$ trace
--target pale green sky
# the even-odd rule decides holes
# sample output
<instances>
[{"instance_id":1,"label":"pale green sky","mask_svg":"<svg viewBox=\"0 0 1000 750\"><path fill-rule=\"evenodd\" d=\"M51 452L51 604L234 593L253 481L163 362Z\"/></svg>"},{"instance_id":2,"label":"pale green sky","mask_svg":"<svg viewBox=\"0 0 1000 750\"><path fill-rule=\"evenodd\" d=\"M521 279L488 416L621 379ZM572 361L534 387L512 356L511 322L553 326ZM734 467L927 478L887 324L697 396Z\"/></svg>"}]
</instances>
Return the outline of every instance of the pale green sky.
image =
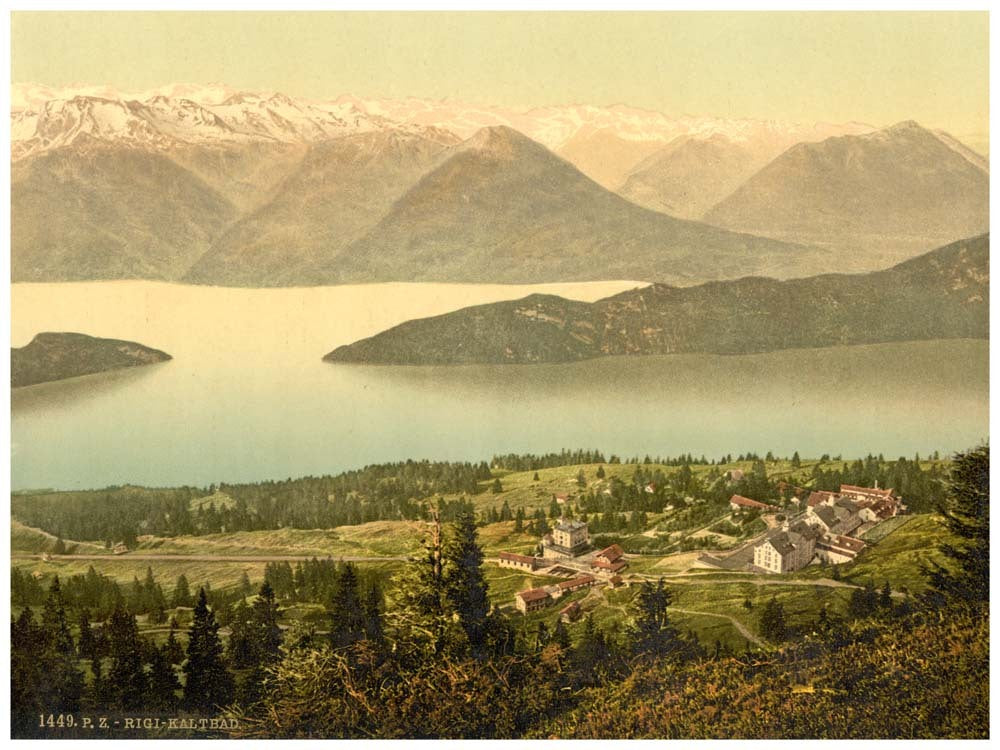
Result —
<instances>
[{"instance_id":1,"label":"pale green sky","mask_svg":"<svg viewBox=\"0 0 1000 750\"><path fill-rule=\"evenodd\" d=\"M573 103L625 103L668 113L831 121L858 120L881 126L908 118L961 135L985 136L988 131L988 14L984 12L944 13L477 13L125 13L18 12L12 15L13 82L110 84L125 90L139 90L173 82L224 82L237 87L272 88L297 96L332 97L345 92L364 96L453 98L512 106Z\"/></svg>"}]
</instances>

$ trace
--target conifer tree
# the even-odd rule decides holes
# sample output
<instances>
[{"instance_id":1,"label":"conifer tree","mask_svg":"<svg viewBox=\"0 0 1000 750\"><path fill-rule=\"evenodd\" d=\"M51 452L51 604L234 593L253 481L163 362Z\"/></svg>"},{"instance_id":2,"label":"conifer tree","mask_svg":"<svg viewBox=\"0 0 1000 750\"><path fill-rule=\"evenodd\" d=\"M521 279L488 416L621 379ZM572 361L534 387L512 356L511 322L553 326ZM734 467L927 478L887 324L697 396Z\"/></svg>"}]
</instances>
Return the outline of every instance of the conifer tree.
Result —
<instances>
[{"instance_id":1,"label":"conifer tree","mask_svg":"<svg viewBox=\"0 0 1000 750\"><path fill-rule=\"evenodd\" d=\"M48 706L49 695L45 695L45 689L38 652L39 646L43 640L42 628L35 622L33 613L30 607L26 607L11 625L10 676L12 727L17 737L37 726L37 715Z\"/></svg>"},{"instance_id":2,"label":"conifer tree","mask_svg":"<svg viewBox=\"0 0 1000 750\"><path fill-rule=\"evenodd\" d=\"M148 709L170 713L175 710L179 703L177 692L181 687L165 648L154 648L151 652L148 695L146 705Z\"/></svg>"},{"instance_id":3,"label":"conifer tree","mask_svg":"<svg viewBox=\"0 0 1000 750\"><path fill-rule=\"evenodd\" d=\"M177 630L179 626L176 618L171 618L168 638L164 646L164 655L170 664L179 664L183 661L184 655L184 651L177 637Z\"/></svg>"},{"instance_id":4,"label":"conifer tree","mask_svg":"<svg viewBox=\"0 0 1000 750\"><path fill-rule=\"evenodd\" d=\"M147 688L147 682L142 660L142 650L135 616L121 607L117 607L112 614L108 624L109 651L112 659L107 678L108 682L107 693L111 707L122 710L132 710L142 708Z\"/></svg>"},{"instance_id":5,"label":"conifer tree","mask_svg":"<svg viewBox=\"0 0 1000 750\"><path fill-rule=\"evenodd\" d=\"M684 644L680 633L671 623L667 610L671 603L672 598L661 577L655 585L648 581L643 583L635 602L636 618L632 628L631 639L633 654L639 657L654 657L681 654Z\"/></svg>"},{"instance_id":6,"label":"conifer tree","mask_svg":"<svg viewBox=\"0 0 1000 750\"><path fill-rule=\"evenodd\" d=\"M219 626L212 611L208 607L206 593L202 587L194 612L194 617L189 634L187 657L184 667L186 678L184 689L183 706L190 711L213 713L232 702L234 690L233 680L222 659L223 648L218 633Z\"/></svg>"},{"instance_id":7,"label":"conifer tree","mask_svg":"<svg viewBox=\"0 0 1000 750\"><path fill-rule=\"evenodd\" d=\"M777 601L775 597L772 597L765 605L761 613L759 622L760 632L763 637L773 642L780 642L785 640L787 636L787 631L783 606Z\"/></svg>"},{"instance_id":8,"label":"conifer tree","mask_svg":"<svg viewBox=\"0 0 1000 750\"><path fill-rule=\"evenodd\" d=\"M51 693L48 698L53 709L61 711L73 711L77 709L84 689L84 680L82 672L78 669L76 648L72 637L66 611L66 606L58 576L53 579L43 610L40 642L35 647L41 651L38 655L42 677L49 682Z\"/></svg>"},{"instance_id":9,"label":"conifer tree","mask_svg":"<svg viewBox=\"0 0 1000 750\"><path fill-rule=\"evenodd\" d=\"M363 608L365 627L366 640L381 644L384 640L384 629L381 611L382 594L378 584L372 584L369 588L363 603Z\"/></svg>"},{"instance_id":10,"label":"conifer tree","mask_svg":"<svg viewBox=\"0 0 1000 750\"><path fill-rule=\"evenodd\" d=\"M279 612L274 592L269 583L265 581L260 588L258 597L251 607L250 619L257 653L258 662L263 664L270 663L278 659L282 637L278 622Z\"/></svg>"},{"instance_id":11,"label":"conifer tree","mask_svg":"<svg viewBox=\"0 0 1000 750\"><path fill-rule=\"evenodd\" d=\"M938 608L946 604L979 605L989 601L989 576L990 550L989 527L989 445L984 445L955 456L950 475L950 483L947 500L938 507L948 530L960 540L957 544L942 543L939 548L945 559L944 564L932 562L922 570L928 581L928 588L921 597L923 602L931 607Z\"/></svg>"},{"instance_id":12,"label":"conifer tree","mask_svg":"<svg viewBox=\"0 0 1000 750\"><path fill-rule=\"evenodd\" d=\"M97 655L96 642L89 618L89 611L85 608L80 610L78 622L79 634L77 649L79 658L93 659Z\"/></svg>"},{"instance_id":13,"label":"conifer tree","mask_svg":"<svg viewBox=\"0 0 1000 750\"><path fill-rule=\"evenodd\" d=\"M464 513L459 518L444 549L444 578L445 594L463 629L474 652L480 652L484 644L487 620L490 610L488 595L488 586L482 571L483 553L478 543L475 522L471 514Z\"/></svg>"},{"instance_id":14,"label":"conifer tree","mask_svg":"<svg viewBox=\"0 0 1000 750\"><path fill-rule=\"evenodd\" d=\"M345 563L340 567L330 606L331 625L330 638L331 644L336 648L346 647L365 638L365 623L362 609L356 567L350 563Z\"/></svg>"},{"instance_id":15,"label":"conifer tree","mask_svg":"<svg viewBox=\"0 0 1000 750\"><path fill-rule=\"evenodd\" d=\"M250 611L245 602L242 598L237 603L233 610L229 625L230 635L227 648L230 661L234 669L243 669L253 665L257 656L250 620Z\"/></svg>"},{"instance_id":16,"label":"conifer tree","mask_svg":"<svg viewBox=\"0 0 1000 750\"><path fill-rule=\"evenodd\" d=\"M171 599L171 606L175 608L191 606L191 597L189 583L185 575L181 574L178 578Z\"/></svg>"}]
</instances>

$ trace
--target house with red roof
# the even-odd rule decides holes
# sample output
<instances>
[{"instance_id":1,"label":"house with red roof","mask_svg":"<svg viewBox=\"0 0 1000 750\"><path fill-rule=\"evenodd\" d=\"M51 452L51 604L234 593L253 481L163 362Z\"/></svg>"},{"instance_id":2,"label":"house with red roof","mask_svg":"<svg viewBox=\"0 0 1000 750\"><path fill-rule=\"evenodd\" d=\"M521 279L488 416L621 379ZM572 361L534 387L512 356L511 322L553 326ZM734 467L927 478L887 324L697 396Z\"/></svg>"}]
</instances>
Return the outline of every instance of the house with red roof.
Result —
<instances>
[{"instance_id":1,"label":"house with red roof","mask_svg":"<svg viewBox=\"0 0 1000 750\"><path fill-rule=\"evenodd\" d=\"M545 589L538 588L520 592L515 595L515 605L518 610L524 614L544 608L552 602L552 596Z\"/></svg>"},{"instance_id":2,"label":"house with red roof","mask_svg":"<svg viewBox=\"0 0 1000 750\"><path fill-rule=\"evenodd\" d=\"M778 509L774 506L763 503L735 494L730 498L730 506L733 511L737 511L743 509L751 509L773 511Z\"/></svg>"}]
</instances>

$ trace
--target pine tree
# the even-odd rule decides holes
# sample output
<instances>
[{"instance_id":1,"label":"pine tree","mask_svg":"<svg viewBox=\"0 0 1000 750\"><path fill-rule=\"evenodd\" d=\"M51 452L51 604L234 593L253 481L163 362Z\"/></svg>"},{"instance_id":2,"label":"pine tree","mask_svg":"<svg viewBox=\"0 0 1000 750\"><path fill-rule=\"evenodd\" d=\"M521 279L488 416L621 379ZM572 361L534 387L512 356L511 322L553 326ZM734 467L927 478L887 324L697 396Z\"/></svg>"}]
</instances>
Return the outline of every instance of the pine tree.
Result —
<instances>
[{"instance_id":1,"label":"pine tree","mask_svg":"<svg viewBox=\"0 0 1000 750\"><path fill-rule=\"evenodd\" d=\"M514 529L514 533L523 533L524 529L524 525L525 515L523 507L519 507L516 512L515 518Z\"/></svg>"},{"instance_id":2,"label":"pine tree","mask_svg":"<svg viewBox=\"0 0 1000 750\"><path fill-rule=\"evenodd\" d=\"M111 707L122 710L132 710L142 708L146 696L147 682L142 660L142 650L135 616L119 606L112 614L108 624L109 651L112 659L107 679L107 692Z\"/></svg>"},{"instance_id":3,"label":"pine tree","mask_svg":"<svg viewBox=\"0 0 1000 750\"><path fill-rule=\"evenodd\" d=\"M632 629L631 638L633 654L640 657L647 656L658 657L668 655L679 655L684 649L684 644L679 631L671 624L667 611L672 599L661 577L655 585L648 581L643 583L635 602L636 619Z\"/></svg>"},{"instance_id":4,"label":"pine tree","mask_svg":"<svg viewBox=\"0 0 1000 750\"><path fill-rule=\"evenodd\" d=\"M150 710L169 712L175 711L179 703L177 692L181 687L165 648L161 649L153 647L150 662L151 667L148 679L149 685L146 706Z\"/></svg>"},{"instance_id":5,"label":"pine tree","mask_svg":"<svg viewBox=\"0 0 1000 750\"><path fill-rule=\"evenodd\" d=\"M540 478L538 472L536 471L533 476L533 481L536 482L540 481Z\"/></svg>"},{"instance_id":6,"label":"pine tree","mask_svg":"<svg viewBox=\"0 0 1000 750\"><path fill-rule=\"evenodd\" d=\"M183 705L187 710L208 713L213 713L232 702L234 690L233 680L222 659L223 648L218 633L219 627L212 612L208 607L206 593L202 587L194 612L194 617L189 634L187 657L184 667L186 678L184 690Z\"/></svg>"},{"instance_id":7,"label":"pine tree","mask_svg":"<svg viewBox=\"0 0 1000 750\"><path fill-rule=\"evenodd\" d=\"M278 659L282 638L281 631L278 623L279 611L276 601L274 592L269 583L265 581L260 588L258 597L252 605L250 619L256 648L258 663L263 664L270 664Z\"/></svg>"},{"instance_id":8,"label":"pine tree","mask_svg":"<svg viewBox=\"0 0 1000 750\"><path fill-rule=\"evenodd\" d=\"M892 592L890 584L888 580L886 580L879 596L878 604L881 609L885 609L887 610L892 608Z\"/></svg>"},{"instance_id":9,"label":"pine tree","mask_svg":"<svg viewBox=\"0 0 1000 750\"><path fill-rule=\"evenodd\" d=\"M177 630L179 626L176 618L171 618L168 638L164 646L164 655L170 664L179 664L183 661L184 655L184 651L177 638Z\"/></svg>"},{"instance_id":10,"label":"pine tree","mask_svg":"<svg viewBox=\"0 0 1000 750\"><path fill-rule=\"evenodd\" d=\"M436 654L442 651L450 621L448 605L444 595L443 560L443 537L439 514L433 510L429 537L423 543L425 553L394 578L397 605L392 612L397 640L409 646L424 648Z\"/></svg>"},{"instance_id":11,"label":"pine tree","mask_svg":"<svg viewBox=\"0 0 1000 750\"><path fill-rule=\"evenodd\" d=\"M77 709L84 690L84 677L78 667L76 648L72 637L66 612L66 604L57 575L51 584L42 615L39 659L42 675L50 684L52 693L49 697L53 709L63 711L73 711Z\"/></svg>"},{"instance_id":12,"label":"pine tree","mask_svg":"<svg viewBox=\"0 0 1000 750\"><path fill-rule=\"evenodd\" d=\"M605 471L603 468L603 466L599 466L596 472L596 477L599 479L604 479L606 475Z\"/></svg>"},{"instance_id":13,"label":"pine tree","mask_svg":"<svg viewBox=\"0 0 1000 750\"><path fill-rule=\"evenodd\" d=\"M250 611L245 602L241 598L234 608L229 622L230 634L227 647L228 655L234 669L243 669L251 666L256 662L257 656L250 619Z\"/></svg>"},{"instance_id":14,"label":"pine tree","mask_svg":"<svg viewBox=\"0 0 1000 750\"><path fill-rule=\"evenodd\" d=\"M776 643L784 641L787 636L787 631L783 606L777 601L775 597L772 597L765 605L761 613L759 623L759 627L761 635L768 640Z\"/></svg>"},{"instance_id":15,"label":"pine tree","mask_svg":"<svg viewBox=\"0 0 1000 750\"><path fill-rule=\"evenodd\" d=\"M46 694L48 685L44 683L38 651L43 639L41 627L35 623L33 613L30 607L24 609L16 620L11 623L10 679L12 723L12 729L16 736L23 736L37 726L38 714L48 709L50 696Z\"/></svg>"},{"instance_id":16,"label":"pine tree","mask_svg":"<svg viewBox=\"0 0 1000 750\"><path fill-rule=\"evenodd\" d=\"M79 634L77 650L79 659L93 659L97 655L96 650L96 643L90 622L88 609L84 608L80 610L78 622Z\"/></svg>"},{"instance_id":17,"label":"pine tree","mask_svg":"<svg viewBox=\"0 0 1000 750\"><path fill-rule=\"evenodd\" d=\"M340 568L330 607L331 624L330 641L335 648L345 647L364 639L365 635L365 624L360 595L356 567L350 563L343 563Z\"/></svg>"},{"instance_id":18,"label":"pine tree","mask_svg":"<svg viewBox=\"0 0 1000 750\"><path fill-rule=\"evenodd\" d=\"M191 597L189 584L185 575L181 574L178 578L172 595L171 606L175 608L180 607L186 607L191 606Z\"/></svg>"},{"instance_id":19,"label":"pine tree","mask_svg":"<svg viewBox=\"0 0 1000 750\"><path fill-rule=\"evenodd\" d=\"M384 639L384 629L381 611L382 594L378 584L372 584L368 590L363 603L363 609L366 639L376 643L382 643Z\"/></svg>"},{"instance_id":20,"label":"pine tree","mask_svg":"<svg viewBox=\"0 0 1000 750\"><path fill-rule=\"evenodd\" d=\"M947 499L938 509L943 516L946 528L961 540L958 544L943 543L938 547L945 558L945 564L932 563L922 569L928 580L928 587L921 598L925 604L937 609L947 604L978 605L989 601L989 574L990 550L989 527L989 446L985 445L955 456L950 475L950 485Z\"/></svg>"},{"instance_id":21,"label":"pine tree","mask_svg":"<svg viewBox=\"0 0 1000 750\"><path fill-rule=\"evenodd\" d=\"M499 477L493 480L494 481L491 487L491 492L494 494L499 494L503 492L503 488Z\"/></svg>"},{"instance_id":22,"label":"pine tree","mask_svg":"<svg viewBox=\"0 0 1000 750\"><path fill-rule=\"evenodd\" d=\"M478 543L475 523L472 514L465 513L460 516L444 549L444 578L445 596L454 610L474 652L479 654L484 644L486 623L490 610L488 595L488 586L482 571L483 553Z\"/></svg>"}]
</instances>

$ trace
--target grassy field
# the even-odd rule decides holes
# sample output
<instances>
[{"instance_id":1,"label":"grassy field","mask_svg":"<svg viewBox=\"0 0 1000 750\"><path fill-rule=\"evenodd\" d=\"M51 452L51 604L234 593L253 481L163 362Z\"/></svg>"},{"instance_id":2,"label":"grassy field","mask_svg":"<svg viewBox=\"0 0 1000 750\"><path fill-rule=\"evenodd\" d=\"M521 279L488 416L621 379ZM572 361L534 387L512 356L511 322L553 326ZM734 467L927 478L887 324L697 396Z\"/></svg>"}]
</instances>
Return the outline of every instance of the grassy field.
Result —
<instances>
[{"instance_id":1,"label":"grassy field","mask_svg":"<svg viewBox=\"0 0 1000 750\"><path fill-rule=\"evenodd\" d=\"M149 567L169 597L179 575L184 574L194 589L206 583L215 589L236 586L245 573L255 587L262 581L267 557L406 557L420 554L429 524L405 521L381 521L324 530L285 529L172 538L140 537L139 554L222 556L235 555L263 558L249 563L207 559L147 561L109 554L102 544L65 540L68 549L81 554L101 555L101 559L13 560L19 569L43 575L43 586L55 574L66 576L85 573L89 566L125 585L144 577ZM768 585L749 573L694 568L700 551L630 556L627 575L648 578L663 575L674 596L672 618L680 629L693 631L706 649L714 648L716 641L739 653L747 647L747 639L732 620L756 635L760 610L772 596L782 603L789 624L808 628L825 604L833 613L844 613L852 589L818 585L781 585L781 581L801 584L832 577L832 567L815 565L786 576L768 576ZM897 518L873 528L867 535L868 546L855 562L839 567L840 577L845 584L862 585L871 580L879 587L887 579L895 591L922 589L921 564L939 557L934 547L948 537L939 517L922 515ZM553 493L578 493L577 476L582 469L589 489L599 489L615 476L629 483L636 468L634 464L604 464L605 480L596 479L598 464L539 469L537 482L533 471L501 473L502 492L494 495L483 482L483 492L471 498L478 511L507 504L512 509L549 509ZM548 608L515 621L528 632L536 632L539 621L554 628L561 607L578 600L601 627L616 633L629 626L631 601L640 589L635 585L619 590L586 590L563 598ZM516 592L561 581L490 564L484 566L492 602L512 612ZM514 532L513 520L479 527L479 540L487 558L495 558L501 550L531 554L540 540L535 536ZM56 537L12 520L11 547L13 554L50 553ZM768 475L801 484L817 461L804 461L797 470L788 462L768 462ZM323 604L299 604L285 608L283 622L304 619L325 628ZM385 580L401 569L405 562L360 562ZM232 499L219 493L192 502L192 507L231 505ZM718 466L691 466L694 474L737 468L750 471L750 461ZM664 514L649 514L647 531L671 519L671 511ZM673 474L679 468L647 463L642 470ZM144 632L165 640L166 630L141 622ZM714 521L673 533L676 542ZM570 624L574 636L584 624ZM843 462L825 462L828 469Z\"/></svg>"},{"instance_id":2,"label":"grassy field","mask_svg":"<svg viewBox=\"0 0 1000 750\"><path fill-rule=\"evenodd\" d=\"M38 554L51 552L57 540L55 536L39 529L27 526L11 518L11 551ZM81 553L94 554L112 554L101 544L68 540L64 540L68 552L74 550Z\"/></svg>"}]
</instances>

